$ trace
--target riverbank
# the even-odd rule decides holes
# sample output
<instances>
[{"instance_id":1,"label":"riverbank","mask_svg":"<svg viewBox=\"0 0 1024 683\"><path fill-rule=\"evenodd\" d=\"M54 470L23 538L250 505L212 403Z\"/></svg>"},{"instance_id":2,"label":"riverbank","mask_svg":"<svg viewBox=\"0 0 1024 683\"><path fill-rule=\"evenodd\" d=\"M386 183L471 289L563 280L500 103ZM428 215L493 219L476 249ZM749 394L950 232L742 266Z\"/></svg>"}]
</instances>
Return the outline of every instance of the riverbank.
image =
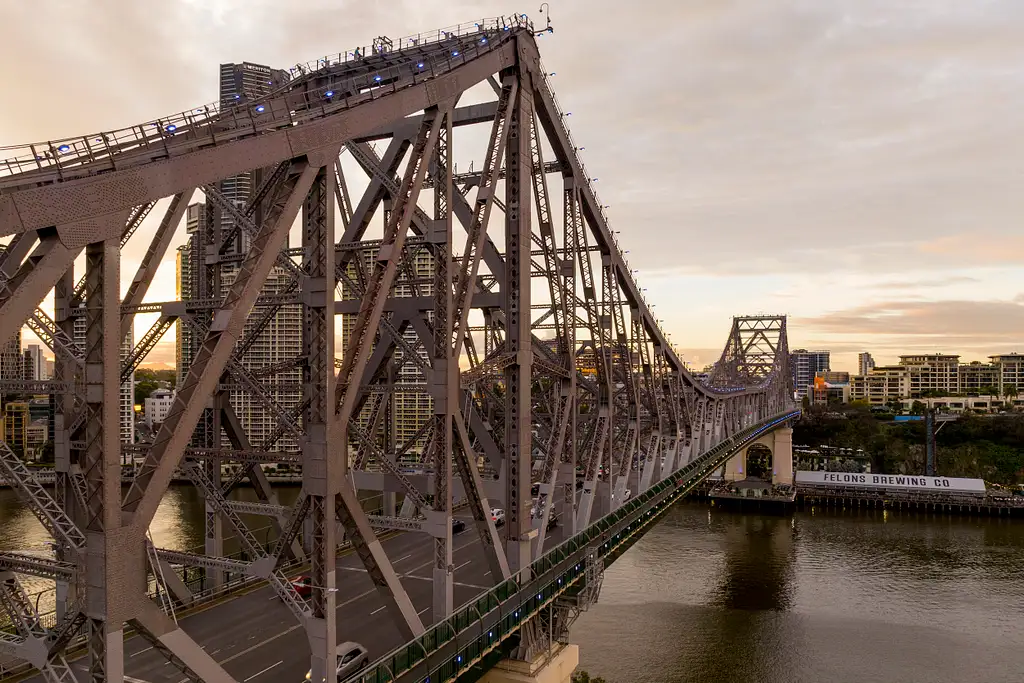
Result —
<instances>
[{"instance_id":1,"label":"riverbank","mask_svg":"<svg viewBox=\"0 0 1024 683\"><path fill-rule=\"evenodd\" d=\"M843 509L874 509L920 511L935 514L1024 518L1024 497L987 495L982 497L971 497L948 493L904 491L860 491L847 488L831 488L795 486L783 495L745 496L716 494L711 490L721 482L708 479L690 494L689 499L698 500L711 500L718 506L772 513L783 513L820 507Z\"/></svg>"}]
</instances>

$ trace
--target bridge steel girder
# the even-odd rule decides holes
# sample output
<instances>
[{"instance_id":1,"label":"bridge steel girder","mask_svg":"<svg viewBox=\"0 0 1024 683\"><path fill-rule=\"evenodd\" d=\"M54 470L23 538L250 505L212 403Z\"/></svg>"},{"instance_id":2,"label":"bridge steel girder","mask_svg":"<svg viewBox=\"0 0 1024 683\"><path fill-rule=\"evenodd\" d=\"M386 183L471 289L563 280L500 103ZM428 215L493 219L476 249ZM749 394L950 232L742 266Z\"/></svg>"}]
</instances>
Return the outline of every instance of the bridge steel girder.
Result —
<instances>
[{"instance_id":1,"label":"bridge steel girder","mask_svg":"<svg viewBox=\"0 0 1024 683\"><path fill-rule=\"evenodd\" d=\"M58 657L84 620L88 628L92 679L123 680L119 633L129 622L188 678L228 682L231 678L146 597L146 530L176 468L184 466L207 498L207 545L203 556L158 549L153 554L166 575L174 562L268 579L307 630L314 678L334 670L337 629L335 550L344 536L359 557L401 634L412 639L426 629L377 537L378 529L428 534L434 543L432 622L448 619L453 608L452 493L463 491L495 583L529 580L531 563L546 551L548 515L557 515L570 536L626 502L627 488L640 495L787 404L791 395L785 317L736 318L720 360L706 381L693 374L674 350L630 270L555 99L529 23L518 16L445 41L387 55L387 67L370 71L358 59L300 75L261 102L264 112L247 106L165 125L138 127L98 149L86 138L14 175L0 175L0 236L14 235L0 254L0 330L29 323L57 353L54 388L56 490L47 493L6 443L0 442L0 467L56 539L55 560L0 555L0 569L56 579L62 636L44 654ZM175 321L193 326L200 348L156 437L123 500L119 494L117 387ZM199 295L190 302L141 303L197 188L206 192L209 223L197 236L205 258ZM284 363L250 364L247 348L262 336L282 305L302 308L302 349ZM293 507L280 506L260 465L302 463L303 492ZM231 392L242 392L272 415L278 426L254 445L231 401ZM148 250L123 300L118 300L118 248L148 238ZM456 174L462 130L490 126L481 166ZM299 559L309 556L313 589L308 609L279 569L286 555ZM160 312L161 317L119 369L118 348L138 312ZM275 400L265 378L293 368L301 372L301 400L294 407ZM244 207L228 197L219 182L254 169L258 180ZM265 550L239 516L243 512L270 516L276 540ZM422 424L399 425L402 403L427 397L431 403ZM241 541L252 561L226 559L220 542L225 523ZM492 103L455 107L469 89L488 81L498 96ZM29 633L0 637L0 650L38 656ZM382 510L365 509L356 480L382 487ZM144 236L139 226L158 200L171 199L154 233ZM260 502L229 503L227 493L248 477ZM218 263L239 263L239 275L222 297ZM520 654L544 645L543 628L525 630ZM88 325L84 352L75 349L73 320L83 314ZM241 231L253 240L246 255L227 253L227 244ZM173 575L163 582L181 604L193 596ZM505 528L497 528L489 511L495 494L506 511ZM549 190L549 173L561 176L561 217ZM260 292L274 268L287 274L285 286ZM302 247L283 248L295 220L301 223ZM85 249L88 269L76 287L73 259ZM52 288L56 297L53 318L36 307ZM242 463L237 472L221 482L221 461ZM349 193L360 170L367 178L362 194ZM190 443L202 423L207 442ZM343 316L339 345L334 332L337 315ZM283 435L298 437L298 446L278 442Z\"/></svg>"}]
</instances>

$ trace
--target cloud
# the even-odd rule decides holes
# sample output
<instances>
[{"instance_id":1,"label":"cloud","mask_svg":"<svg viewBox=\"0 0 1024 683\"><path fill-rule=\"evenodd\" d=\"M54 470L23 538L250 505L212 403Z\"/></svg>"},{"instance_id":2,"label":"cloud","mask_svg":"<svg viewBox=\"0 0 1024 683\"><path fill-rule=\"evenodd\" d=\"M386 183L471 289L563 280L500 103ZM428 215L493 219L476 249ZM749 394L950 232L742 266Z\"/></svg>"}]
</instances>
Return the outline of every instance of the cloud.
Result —
<instances>
[{"instance_id":1,"label":"cloud","mask_svg":"<svg viewBox=\"0 0 1024 683\"><path fill-rule=\"evenodd\" d=\"M705 289L661 296L679 327L679 343L708 348L718 328L705 321L791 303L799 313L790 326L803 346L816 339L843 349L857 343L916 343L932 334L959 344L1002 344L1021 321L1016 302L970 302L978 293L973 269L1024 261L1018 222L1024 210L1018 160L1024 157L1024 92L1019 64L1024 63L1024 4L1018 0L774 0L652 0L639 4L594 0L554 6L555 33L540 40L541 51L573 130L611 218L642 277L694 277ZM505 0L393 0L386 3L328 0L282 3L269 0L167 0L155 11L137 0L107 0L102 4L52 0L0 3L0 23L11 28L0 42L7 94L22 105L0 108L0 146L123 127L217 99L217 64L244 60L286 66L366 43L382 33L393 37L507 12ZM1009 269L980 279L998 293L1023 291ZM149 299L173 299L173 277L162 276ZM712 280L741 277L744 291L726 293ZM456 138L454 149L466 161L483 155ZM872 302L882 290L894 293L884 316ZM145 247L132 241L124 256L138 260ZM940 290L945 302L912 301Z\"/></svg>"},{"instance_id":2,"label":"cloud","mask_svg":"<svg viewBox=\"0 0 1024 683\"><path fill-rule=\"evenodd\" d=\"M891 290L912 290L937 288L955 286L955 285L982 282L979 278L967 276L950 276L944 278L912 280L906 281L888 281L870 285L873 289L893 291Z\"/></svg>"},{"instance_id":3,"label":"cloud","mask_svg":"<svg viewBox=\"0 0 1024 683\"><path fill-rule=\"evenodd\" d=\"M887 301L826 313L818 316L797 318L792 321L794 325L804 328L808 335L825 337L841 335L848 345L855 340L862 340L862 346L883 341L887 344L919 347L923 344L933 348L937 345L949 349L991 349L992 354L998 350L995 346L1006 348L1022 344L1021 331L1024 327L1024 300L1019 296L1013 301Z\"/></svg>"}]
</instances>

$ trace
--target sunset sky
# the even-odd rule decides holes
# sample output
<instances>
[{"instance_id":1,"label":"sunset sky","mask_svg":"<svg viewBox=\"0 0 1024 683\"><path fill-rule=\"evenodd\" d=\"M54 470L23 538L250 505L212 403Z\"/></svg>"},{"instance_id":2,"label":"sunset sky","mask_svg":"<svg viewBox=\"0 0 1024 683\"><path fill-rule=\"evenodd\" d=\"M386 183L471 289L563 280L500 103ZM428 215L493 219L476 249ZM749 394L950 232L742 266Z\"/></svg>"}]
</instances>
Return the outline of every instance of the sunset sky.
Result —
<instances>
[{"instance_id":1,"label":"sunset sky","mask_svg":"<svg viewBox=\"0 0 1024 683\"><path fill-rule=\"evenodd\" d=\"M541 53L572 128L633 266L681 350L698 366L717 359L733 314L789 313L791 347L831 348L834 369L855 369L856 352L868 350L882 363L911 352L961 353L968 360L1024 349L1024 3L1019 0L648 0L642 2L550 1L554 34L540 40ZM368 42L378 35L400 36L520 10L537 19L536 7L467 0L269 2L261 0L78 1L0 2L0 60L7 65L0 119L0 147L117 128L217 99L217 64L244 60L285 67ZM174 299L173 261L159 273L149 300ZM125 251L122 269L128 280L146 247L140 242ZM164 343L152 360L173 363L173 344Z\"/></svg>"}]
</instances>

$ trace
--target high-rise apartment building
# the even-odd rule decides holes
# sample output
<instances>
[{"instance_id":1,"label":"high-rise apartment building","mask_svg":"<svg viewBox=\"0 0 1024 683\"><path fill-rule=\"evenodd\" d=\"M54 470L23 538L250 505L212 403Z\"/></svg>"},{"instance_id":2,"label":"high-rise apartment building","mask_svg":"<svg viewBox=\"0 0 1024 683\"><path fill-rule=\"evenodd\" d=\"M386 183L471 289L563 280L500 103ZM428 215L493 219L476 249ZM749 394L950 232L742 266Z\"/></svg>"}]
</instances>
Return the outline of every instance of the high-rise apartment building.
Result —
<instances>
[{"instance_id":1,"label":"high-rise apartment building","mask_svg":"<svg viewBox=\"0 0 1024 683\"><path fill-rule=\"evenodd\" d=\"M24 360L24 379L28 381L37 381L49 379L46 375L46 360L43 354L42 347L38 344L30 344L26 346L23 354Z\"/></svg>"},{"instance_id":2,"label":"high-rise apartment building","mask_svg":"<svg viewBox=\"0 0 1024 683\"><path fill-rule=\"evenodd\" d=\"M134 401L135 377L134 371L120 388L119 397L120 436L122 442L131 444L135 442L135 424ZM80 354L84 353L86 340L86 315L79 315L74 320L73 326L74 340ZM134 337L133 330L129 327L129 331L121 344L119 356L122 364L126 361L134 346Z\"/></svg>"},{"instance_id":3,"label":"high-rise apartment building","mask_svg":"<svg viewBox=\"0 0 1024 683\"><path fill-rule=\"evenodd\" d=\"M813 385L816 373L830 370L830 352L826 350L809 351L805 349L798 349L791 352L790 361L793 380L797 398L801 399L808 395L809 388Z\"/></svg>"},{"instance_id":4,"label":"high-rise apartment building","mask_svg":"<svg viewBox=\"0 0 1024 683\"><path fill-rule=\"evenodd\" d=\"M233 283L250 245L248 233L237 228L231 216L209 201L190 205L186 213L187 242L177 252L177 294L181 300L224 297ZM243 355L240 361L244 368L254 370L299 357L302 347L302 310L300 305L292 304L280 307ZM267 95L288 82L289 72L251 63L222 64L220 68L220 99L222 107L229 107ZM231 404L254 447L260 448L277 427L277 418L248 392L232 391L230 395ZM218 221L223 239L233 236L214 272L220 284L206 281L203 265L202 242L212 221ZM219 181L218 187L227 199L240 208L247 205L265 170L259 169ZM185 377L202 339L190 325L180 320L177 324L176 360L179 387ZM301 399L301 392L293 388L282 390L274 389L273 384L280 383L294 386L301 382L301 370L294 369L276 374L264 385L275 402L285 410L293 410ZM275 266L264 284L261 295L281 293L292 279L290 273ZM285 436L273 448L281 450L297 450L295 437ZM263 309L256 308L242 333L244 338L253 331ZM206 439L197 429L197 439Z\"/></svg>"},{"instance_id":5,"label":"high-rise apartment building","mask_svg":"<svg viewBox=\"0 0 1024 683\"><path fill-rule=\"evenodd\" d=\"M20 334L14 334L4 342L0 349L0 380L19 380L23 379L24 373L24 362L21 347L21 339Z\"/></svg>"},{"instance_id":6,"label":"high-rise apartment building","mask_svg":"<svg viewBox=\"0 0 1024 683\"><path fill-rule=\"evenodd\" d=\"M867 352L862 352L858 354L858 375L866 375L874 368L876 364L871 354Z\"/></svg>"},{"instance_id":7,"label":"high-rise apartment building","mask_svg":"<svg viewBox=\"0 0 1024 683\"><path fill-rule=\"evenodd\" d=\"M254 370L299 357L302 347L302 308L297 303L280 307L269 322L248 348L241 360L242 367ZM200 292L199 239L211 214L204 203L189 205L186 214L186 229L189 237L185 245L179 248L177 258L177 291L181 301L205 297ZM277 417L247 392L233 391L230 395L231 404L254 447L260 448L277 427ZM182 383L202 341L192 326L180 320L177 324L176 358L178 387ZM301 382L301 370L293 369L275 374L266 385L269 395L285 410L293 410L301 399L301 392L295 389L276 390L271 387L276 383L289 383L293 386ZM220 292L209 292L206 296L225 296L236 278L241 262L238 258L219 264ZM291 280L291 274L279 267L273 267L260 293L266 295L282 292ZM263 308L255 308L244 329L243 338L251 334ZM297 443L293 436L283 436L274 449L297 450ZM239 256L236 252L226 256Z\"/></svg>"},{"instance_id":8,"label":"high-rise apartment building","mask_svg":"<svg viewBox=\"0 0 1024 683\"><path fill-rule=\"evenodd\" d=\"M393 444L394 448L400 447L416 437L419 430L433 414L432 398L426 393L426 378L414 362L402 362L404 352L400 348L395 351L395 363L401 363L401 369L394 381L407 387L421 385L423 390L397 391L393 395L389 421L384 428L389 430L387 441ZM401 274L393 287L391 295L395 297L422 296L433 296L432 279L434 259L429 251L422 249L415 254L411 267L417 282L414 287L405 274ZM350 337L356 316L352 314L343 314L339 353L343 353ZM415 330L410 325L403 336L425 361L428 357L429 349L419 343ZM360 253L366 267L372 269L376 253L374 249L365 249ZM421 455L426 441L421 437L406 452L414 457ZM342 299L349 299L355 296L343 283L342 290ZM369 412L365 410L358 420L365 428ZM355 263L348 263L349 275L355 277Z\"/></svg>"}]
</instances>

